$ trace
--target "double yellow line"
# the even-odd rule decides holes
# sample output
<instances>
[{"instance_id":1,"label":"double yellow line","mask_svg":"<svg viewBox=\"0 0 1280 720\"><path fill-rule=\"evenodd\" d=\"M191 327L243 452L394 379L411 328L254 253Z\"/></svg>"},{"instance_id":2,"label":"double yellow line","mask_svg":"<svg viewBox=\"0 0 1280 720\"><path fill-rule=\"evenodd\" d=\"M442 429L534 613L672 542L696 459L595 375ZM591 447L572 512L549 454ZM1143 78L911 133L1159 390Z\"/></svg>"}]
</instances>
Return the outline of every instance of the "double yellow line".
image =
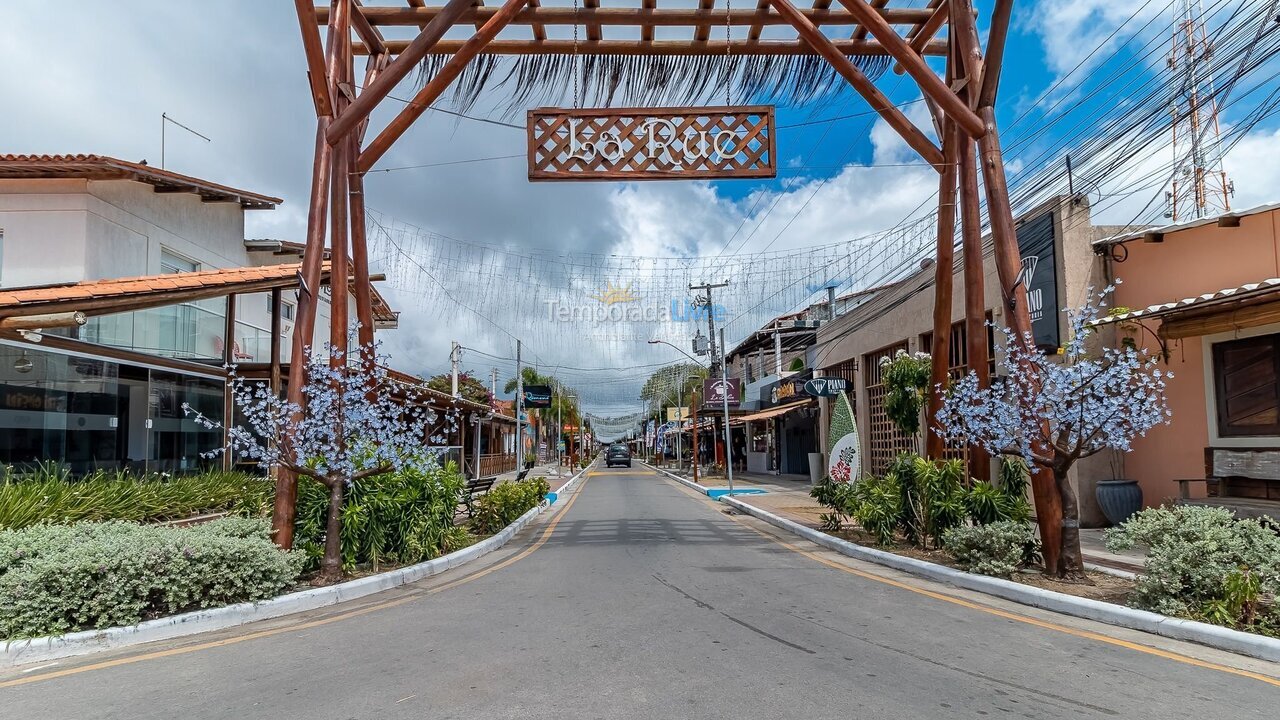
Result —
<instances>
[{"instance_id":1,"label":"double yellow line","mask_svg":"<svg viewBox=\"0 0 1280 720\"><path fill-rule=\"evenodd\" d=\"M575 492L533 544L508 559L471 574L411 595L366 606L362 608L315 620L198 644L139 654L0 682L0 689L19 686L99 670L196 652L323 626L402 605L428 595L433 595L483 577L511 565L528 556L544 545L580 494Z\"/></svg>"},{"instance_id":2,"label":"double yellow line","mask_svg":"<svg viewBox=\"0 0 1280 720\"><path fill-rule=\"evenodd\" d=\"M1257 680L1280 688L1280 678L1275 677L1198 659L1184 654L1163 650L1090 631L1073 628L1028 616L969 601L953 596L917 587L885 577L856 569L824 557L786 541L745 522L736 516L723 514L740 525L785 548L826 566L852 575L945 602L1017 622L1077 637L1120 647L1190 665ZM707 498L663 476L670 482L693 497L709 502Z\"/></svg>"}]
</instances>

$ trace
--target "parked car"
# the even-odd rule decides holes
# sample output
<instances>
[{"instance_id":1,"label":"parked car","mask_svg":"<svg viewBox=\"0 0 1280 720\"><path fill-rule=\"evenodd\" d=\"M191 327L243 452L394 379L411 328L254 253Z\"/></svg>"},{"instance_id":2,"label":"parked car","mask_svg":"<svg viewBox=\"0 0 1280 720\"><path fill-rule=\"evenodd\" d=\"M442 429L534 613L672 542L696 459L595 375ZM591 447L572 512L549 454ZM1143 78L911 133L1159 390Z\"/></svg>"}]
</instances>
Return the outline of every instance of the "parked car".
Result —
<instances>
[{"instance_id":1,"label":"parked car","mask_svg":"<svg viewBox=\"0 0 1280 720\"><path fill-rule=\"evenodd\" d=\"M631 453L629 448L623 444L613 444L606 450L606 467L612 468L615 464L620 466L631 467Z\"/></svg>"}]
</instances>

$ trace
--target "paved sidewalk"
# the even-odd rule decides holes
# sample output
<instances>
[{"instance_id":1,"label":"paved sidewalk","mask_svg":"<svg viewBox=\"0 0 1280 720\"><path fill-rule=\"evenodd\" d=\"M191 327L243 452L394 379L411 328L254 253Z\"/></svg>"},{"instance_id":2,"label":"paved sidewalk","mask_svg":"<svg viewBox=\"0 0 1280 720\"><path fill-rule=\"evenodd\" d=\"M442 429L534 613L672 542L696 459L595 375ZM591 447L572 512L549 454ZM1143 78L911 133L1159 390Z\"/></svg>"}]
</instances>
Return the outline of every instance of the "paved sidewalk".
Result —
<instances>
[{"instance_id":1,"label":"paved sidewalk","mask_svg":"<svg viewBox=\"0 0 1280 720\"><path fill-rule=\"evenodd\" d=\"M815 529L820 526L820 515L829 511L809 496L810 485L807 477L795 475L770 475L735 472L735 486L747 486L763 488L768 494L734 496L740 501ZM1082 552L1086 562L1131 572L1142 572L1147 554L1138 548L1118 554L1108 552L1105 546L1104 529L1081 529ZM704 480L700 477L701 485L722 486L726 483L723 475L714 475ZM690 478L690 473L680 473L682 477Z\"/></svg>"},{"instance_id":2,"label":"paved sidewalk","mask_svg":"<svg viewBox=\"0 0 1280 720\"><path fill-rule=\"evenodd\" d=\"M547 480L551 491L556 491L571 479L576 471L568 468L560 468L560 473L557 473L557 467L554 463L536 465L526 474L525 478L543 477ZM515 481L518 476L518 470L499 475L495 484L498 484Z\"/></svg>"}]
</instances>

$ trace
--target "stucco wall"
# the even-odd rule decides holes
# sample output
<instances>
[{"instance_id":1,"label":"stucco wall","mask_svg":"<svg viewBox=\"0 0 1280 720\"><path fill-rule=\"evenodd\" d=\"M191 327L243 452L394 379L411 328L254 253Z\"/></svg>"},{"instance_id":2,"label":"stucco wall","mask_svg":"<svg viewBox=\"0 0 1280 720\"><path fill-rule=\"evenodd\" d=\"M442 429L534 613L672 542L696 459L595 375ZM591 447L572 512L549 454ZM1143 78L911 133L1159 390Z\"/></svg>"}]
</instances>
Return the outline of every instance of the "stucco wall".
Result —
<instances>
[{"instance_id":1,"label":"stucco wall","mask_svg":"<svg viewBox=\"0 0 1280 720\"><path fill-rule=\"evenodd\" d=\"M1280 211L1273 210L1241 218L1239 228L1219 227L1216 223L1163 234L1163 242L1131 241L1112 251L1108 269L1120 282L1116 290L1116 304L1136 309L1280 276ZM1210 343L1261 332L1280 332L1280 326L1202 338L1189 338L1169 342L1170 358L1165 367L1175 374L1166 387L1172 416L1171 424L1153 429L1146 438L1139 438L1125 459L1125 474L1139 481L1147 505L1156 505L1177 494L1176 479L1203 477L1205 447L1234 443L1211 440L1212 413L1206 396L1209 371L1205 358ZM1278 447L1280 437L1249 438L1247 444ZM1158 344L1144 331L1139 342L1151 352L1159 352ZM1159 320L1146 323L1151 332L1159 332ZM1193 493L1203 495L1203 485L1192 484Z\"/></svg>"}]
</instances>

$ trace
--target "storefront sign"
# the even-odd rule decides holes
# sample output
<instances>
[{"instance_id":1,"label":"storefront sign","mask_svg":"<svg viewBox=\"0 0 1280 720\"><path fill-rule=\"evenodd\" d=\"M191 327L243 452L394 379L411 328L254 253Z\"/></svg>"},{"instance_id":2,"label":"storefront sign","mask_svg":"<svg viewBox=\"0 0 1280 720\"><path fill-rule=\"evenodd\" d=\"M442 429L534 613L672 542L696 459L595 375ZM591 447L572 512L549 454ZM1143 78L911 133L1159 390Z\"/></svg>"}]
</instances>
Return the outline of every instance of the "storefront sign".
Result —
<instances>
[{"instance_id":1,"label":"storefront sign","mask_svg":"<svg viewBox=\"0 0 1280 720\"><path fill-rule=\"evenodd\" d=\"M551 407L552 393L552 387L544 385L528 385L523 388L523 408L546 408Z\"/></svg>"},{"instance_id":2,"label":"storefront sign","mask_svg":"<svg viewBox=\"0 0 1280 720\"><path fill-rule=\"evenodd\" d=\"M770 391L770 403L776 404L796 397L802 395L805 391L805 383L794 381L783 381L772 387Z\"/></svg>"},{"instance_id":3,"label":"storefront sign","mask_svg":"<svg viewBox=\"0 0 1280 720\"><path fill-rule=\"evenodd\" d=\"M691 108L568 109L550 108L531 110L528 115L528 176L530 180L616 180L750 178L775 178L774 106L726 106Z\"/></svg>"},{"instance_id":4,"label":"storefront sign","mask_svg":"<svg viewBox=\"0 0 1280 720\"><path fill-rule=\"evenodd\" d=\"M832 397L847 391L847 381L842 378L815 378L808 381L804 384L804 392L808 395L815 397Z\"/></svg>"},{"instance_id":5,"label":"storefront sign","mask_svg":"<svg viewBox=\"0 0 1280 720\"><path fill-rule=\"evenodd\" d=\"M668 422L680 422L689 418L689 411L688 407L667 407L667 416Z\"/></svg>"},{"instance_id":6,"label":"storefront sign","mask_svg":"<svg viewBox=\"0 0 1280 720\"><path fill-rule=\"evenodd\" d=\"M727 380L717 379L705 379L703 385L703 393L704 403L710 408L722 407L727 396L727 405L736 406L740 403L741 392L740 380L736 378L731 378Z\"/></svg>"},{"instance_id":7,"label":"storefront sign","mask_svg":"<svg viewBox=\"0 0 1280 720\"><path fill-rule=\"evenodd\" d=\"M835 482L855 482L861 477L861 452L855 417L847 395L841 392L835 401L829 437L830 451L828 462L828 476Z\"/></svg>"},{"instance_id":8,"label":"storefront sign","mask_svg":"<svg viewBox=\"0 0 1280 720\"><path fill-rule=\"evenodd\" d=\"M1016 231L1021 259L1021 270L1018 280L1026 289L1028 307L1036 346L1045 352L1056 352L1061 342L1059 328L1059 307L1056 266L1055 220L1054 214L1050 212L1022 224Z\"/></svg>"}]
</instances>

